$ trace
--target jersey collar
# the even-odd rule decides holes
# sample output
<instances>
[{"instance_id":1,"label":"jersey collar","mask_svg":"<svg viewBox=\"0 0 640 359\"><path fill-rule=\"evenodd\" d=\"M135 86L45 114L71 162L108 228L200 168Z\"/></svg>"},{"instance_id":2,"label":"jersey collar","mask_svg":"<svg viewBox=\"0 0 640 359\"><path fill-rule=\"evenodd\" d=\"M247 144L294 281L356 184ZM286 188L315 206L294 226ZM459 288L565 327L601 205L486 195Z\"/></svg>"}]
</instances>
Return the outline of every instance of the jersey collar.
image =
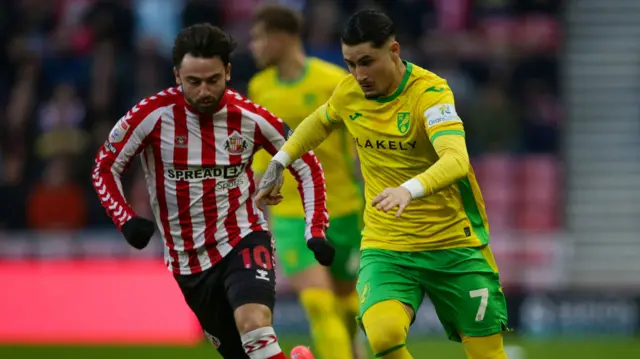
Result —
<instances>
[{"instance_id":1,"label":"jersey collar","mask_svg":"<svg viewBox=\"0 0 640 359\"><path fill-rule=\"evenodd\" d=\"M407 61L403 61L406 67L406 69L401 82L398 87L391 95L387 96L379 97L372 100L381 103L385 103L390 102L396 99L404 90L407 84L411 74L413 66L413 64Z\"/></svg>"}]
</instances>

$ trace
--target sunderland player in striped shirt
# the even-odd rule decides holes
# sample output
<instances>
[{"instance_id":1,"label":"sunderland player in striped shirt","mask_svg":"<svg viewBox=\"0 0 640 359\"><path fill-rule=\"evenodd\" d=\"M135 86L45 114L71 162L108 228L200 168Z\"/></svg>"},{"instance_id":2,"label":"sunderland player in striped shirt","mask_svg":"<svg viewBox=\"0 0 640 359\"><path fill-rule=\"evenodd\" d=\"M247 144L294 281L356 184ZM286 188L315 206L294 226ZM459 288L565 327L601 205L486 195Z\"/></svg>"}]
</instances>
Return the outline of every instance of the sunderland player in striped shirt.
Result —
<instances>
[{"instance_id":1,"label":"sunderland player in striped shirt","mask_svg":"<svg viewBox=\"0 0 640 359\"><path fill-rule=\"evenodd\" d=\"M336 247L336 256L331 267L327 268L317 263L300 238L305 224L305 214L296 188L297 184L293 177L286 175L281 192L284 201L269 209L269 224L275 239L278 262L291 287L297 292L310 324L310 330L316 355L320 359L352 359L352 340L358 332L355 317L358 313L359 303L355 288L361 238L361 228L360 223L363 201L361 192L355 176L355 147L346 129L336 130L321 146L313 150L324 170L327 193L327 205L330 215L330 225L327 231L327 238ZM307 116L328 99L337 85L349 73L336 65L305 55L301 38L302 20L294 10L282 5L269 4L256 9L253 18L251 49L258 65L264 68L249 81L248 98L273 112L293 129ZM260 151L255 157L253 168L257 175L262 175L272 157L265 151ZM362 343L354 339L353 348L362 352Z\"/></svg>"},{"instance_id":2,"label":"sunderland player in striped shirt","mask_svg":"<svg viewBox=\"0 0 640 359\"><path fill-rule=\"evenodd\" d=\"M285 123L263 108L254 104L226 86L231 70L229 58L235 44L223 31L210 25L198 24L181 31L176 38L173 50L174 72L178 87L169 88L139 102L115 126L98 154L93 173L93 184L103 205L128 242L135 248L142 249L148 244L156 225L165 243L166 262L183 293L187 303L198 318L207 336L225 359L285 359L272 327L272 312L275 300L275 279L272 240L262 213L251 199L256 189L251 168L254 153L263 148L274 155L284 143L289 130ZM307 244L321 264L330 266L335 252L331 244L324 239L328 220L323 173L319 162L312 153L307 153L288 167L298 182L306 214L305 233ZM140 155L147 183L155 221L138 217L127 203L121 191L120 176L136 155ZM267 204L277 203L282 197L276 193L266 198Z\"/></svg>"},{"instance_id":3,"label":"sunderland player in striped shirt","mask_svg":"<svg viewBox=\"0 0 640 359\"><path fill-rule=\"evenodd\" d=\"M351 74L343 79L327 103L304 120L270 163L262 178L257 200L265 193L277 191L284 167L321 143L334 130L346 127L356 142L365 184L366 202L360 266L357 289L361 299L360 318L376 358L395 359L413 358L406 347L407 332L424 297L428 295L450 340L462 342L468 359L506 359L501 336L507 325L506 301L500 283L498 270L489 246L489 230L482 196L467 154L463 124L456 112L454 96L446 81L434 73L402 60L392 21L384 13L364 9L349 19L342 33L342 52Z\"/></svg>"}]
</instances>

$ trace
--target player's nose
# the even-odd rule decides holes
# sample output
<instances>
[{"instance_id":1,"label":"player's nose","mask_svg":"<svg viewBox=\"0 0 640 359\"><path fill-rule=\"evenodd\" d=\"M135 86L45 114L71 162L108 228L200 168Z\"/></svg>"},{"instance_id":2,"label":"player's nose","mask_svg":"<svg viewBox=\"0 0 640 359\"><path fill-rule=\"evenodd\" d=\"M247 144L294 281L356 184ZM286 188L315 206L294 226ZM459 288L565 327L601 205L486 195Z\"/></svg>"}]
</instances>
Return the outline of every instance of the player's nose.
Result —
<instances>
[{"instance_id":1,"label":"player's nose","mask_svg":"<svg viewBox=\"0 0 640 359\"><path fill-rule=\"evenodd\" d=\"M363 67L359 66L356 66L355 71L355 76L357 81L359 82L363 81L367 81L368 77L366 72Z\"/></svg>"},{"instance_id":2,"label":"player's nose","mask_svg":"<svg viewBox=\"0 0 640 359\"><path fill-rule=\"evenodd\" d=\"M212 92L207 85L203 85L197 90L199 90L198 92L199 98L206 98L211 97Z\"/></svg>"}]
</instances>

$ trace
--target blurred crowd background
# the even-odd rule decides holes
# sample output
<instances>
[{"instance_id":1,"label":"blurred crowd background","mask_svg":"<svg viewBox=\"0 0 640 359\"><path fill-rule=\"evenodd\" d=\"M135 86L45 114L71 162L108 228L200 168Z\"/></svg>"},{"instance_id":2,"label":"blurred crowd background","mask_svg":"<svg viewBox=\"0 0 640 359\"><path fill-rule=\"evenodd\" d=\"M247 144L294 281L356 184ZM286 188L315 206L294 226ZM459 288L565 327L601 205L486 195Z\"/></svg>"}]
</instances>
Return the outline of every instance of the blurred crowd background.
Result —
<instances>
[{"instance_id":1,"label":"blurred crowd background","mask_svg":"<svg viewBox=\"0 0 640 359\"><path fill-rule=\"evenodd\" d=\"M233 74L230 86L244 93L249 77L257 71L247 46L250 15L260 0L213 1L209 0L3 0L0 16L0 231L19 229L48 230L75 230L112 226L92 191L89 174L95 153L116 121L139 100L173 84L170 55L173 38L180 28L199 22L210 22L230 32L240 45L233 58ZM557 192L560 184L559 139L563 116L558 83L558 52L562 36L559 17L560 4L553 0L414 0L374 1L290 0L281 2L297 8L306 15L305 45L309 54L343 65L338 36L346 17L359 7L383 8L395 20L403 57L446 78L453 90L468 133L468 146L484 190L494 228L508 227L539 231L553 230L561 224ZM143 174L136 162L125 179L125 191L134 208L144 216L150 216Z\"/></svg>"}]
</instances>

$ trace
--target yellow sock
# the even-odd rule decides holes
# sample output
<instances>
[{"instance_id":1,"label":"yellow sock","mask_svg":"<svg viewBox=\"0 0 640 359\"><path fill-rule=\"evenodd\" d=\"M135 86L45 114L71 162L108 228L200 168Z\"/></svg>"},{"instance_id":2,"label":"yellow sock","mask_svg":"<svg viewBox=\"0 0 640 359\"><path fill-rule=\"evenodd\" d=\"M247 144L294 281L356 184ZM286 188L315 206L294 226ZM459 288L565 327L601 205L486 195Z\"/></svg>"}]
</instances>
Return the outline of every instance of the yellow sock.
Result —
<instances>
[{"instance_id":1,"label":"yellow sock","mask_svg":"<svg viewBox=\"0 0 640 359\"><path fill-rule=\"evenodd\" d=\"M360 301L357 293L355 290L347 296L338 297L339 305L342 315L344 321L350 337L352 341L352 349L354 358L360 359L371 356L368 354L368 348L365 342L360 335L360 328L355 318L359 315Z\"/></svg>"},{"instance_id":2,"label":"yellow sock","mask_svg":"<svg viewBox=\"0 0 640 359\"><path fill-rule=\"evenodd\" d=\"M413 359L406 347L406 340L411 319L409 316L402 303L396 300L388 300L374 304L364 314L362 320L369 342L375 354L375 358L394 359Z\"/></svg>"},{"instance_id":3,"label":"yellow sock","mask_svg":"<svg viewBox=\"0 0 640 359\"><path fill-rule=\"evenodd\" d=\"M311 334L314 344L314 350L318 355L319 359L352 359L351 342L348 332L339 312L336 298L333 292L329 290L312 288L304 290L300 293L300 300L302 305L306 311L310 326Z\"/></svg>"},{"instance_id":4,"label":"yellow sock","mask_svg":"<svg viewBox=\"0 0 640 359\"><path fill-rule=\"evenodd\" d=\"M345 322L350 338L354 338L357 334L358 326L355 318L359 315L359 298L357 292L353 291L350 295L343 297L338 298L339 307L342 313L343 319Z\"/></svg>"},{"instance_id":5,"label":"yellow sock","mask_svg":"<svg viewBox=\"0 0 640 359\"><path fill-rule=\"evenodd\" d=\"M466 355L468 359L508 359L504 350L503 338L501 333L489 336L481 337L475 337L463 336L462 340Z\"/></svg>"}]
</instances>

